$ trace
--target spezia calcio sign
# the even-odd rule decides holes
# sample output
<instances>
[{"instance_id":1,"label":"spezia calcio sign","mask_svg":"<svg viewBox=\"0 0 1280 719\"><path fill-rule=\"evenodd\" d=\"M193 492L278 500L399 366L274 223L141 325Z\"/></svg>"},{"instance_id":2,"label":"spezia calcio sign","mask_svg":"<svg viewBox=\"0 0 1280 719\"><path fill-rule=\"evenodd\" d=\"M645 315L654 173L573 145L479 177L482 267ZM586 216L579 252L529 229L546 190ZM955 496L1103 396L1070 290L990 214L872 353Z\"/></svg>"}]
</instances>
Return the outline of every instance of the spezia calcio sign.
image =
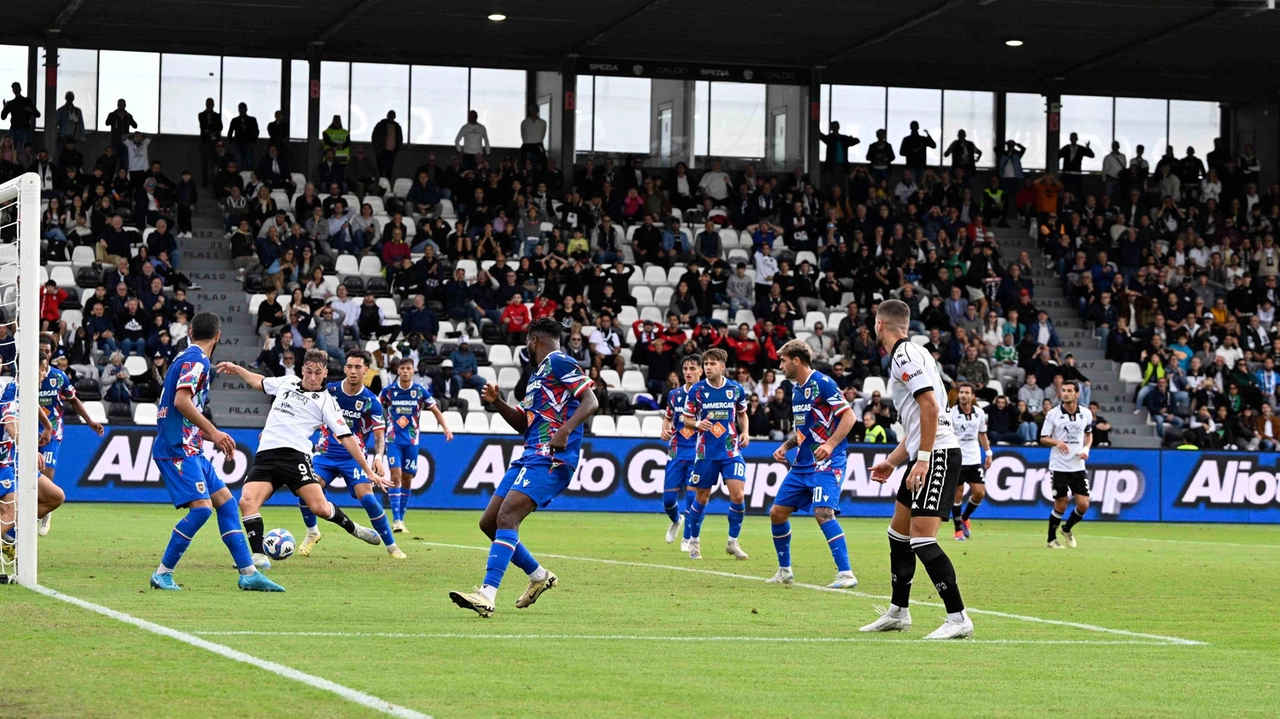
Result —
<instances>
[{"instance_id":1,"label":"spezia calcio sign","mask_svg":"<svg viewBox=\"0 0 1280 719\"><path fill-rule=\"evenodd\" d=\"M1169 451L1096 449L1088 462L1093 498L1089 519L1136 521L1280 522L1280 455L1235 453L1209 454ZM56 479L72 501L108 501L167 502L167 496L150 455L154 432L144 428L112 428L101 440L83 426L67 426ZM572 486L552 504L552 509L577 511L659 512L667 448L657 440L587 438ZM440 435L424 435L412 507L475 510L484 508L511 461L521 456L522 442L515 436L458 435L447 446ZM980 516L989 518L1044 519L1053 501L1047 448L999 448L986 478L988 497ZM887 446L852 446L842 488L841 509L846 516L888 517L903 469L884 485L870 481L868 468L885 457ZM750 513L766 513L788 468L770 457L776 443L756 441L745 451L747 500ZM206 452L233 492L238 492L257 445L257 430L230 430L238 449L227 457L206 443ZM331 498L339 504L354 505L340 482L330 487ZM725 512L727 501L721 489L710 511ZM287 506L296 501L286 492L272 501Z\"/></svg>"}]
</instances>

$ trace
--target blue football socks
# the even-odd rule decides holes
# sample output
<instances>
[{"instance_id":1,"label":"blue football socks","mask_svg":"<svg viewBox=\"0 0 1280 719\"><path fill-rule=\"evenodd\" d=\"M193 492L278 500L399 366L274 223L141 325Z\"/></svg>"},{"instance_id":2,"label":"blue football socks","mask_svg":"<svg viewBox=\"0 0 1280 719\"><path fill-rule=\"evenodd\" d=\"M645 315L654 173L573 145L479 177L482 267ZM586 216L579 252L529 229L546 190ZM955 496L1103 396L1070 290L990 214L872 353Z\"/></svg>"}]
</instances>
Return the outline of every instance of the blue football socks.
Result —
<instances>
[{"instance_id":1,"label":"blue football socks","mask_svg":"<svg viewBox=\"0 0 1280 719\"><path fill-rule=\"evenodd\" d=\"M740 534L745 514L745 502L732 503L732 501L729 506L728 516L729 534L729 539L737 539Z\"/></svg>"},{"instance_id":2,"label":"blue football socks","mask_svg":"<svg viewBox=\"0 0 1280 719\"><path fill-rule=\"evenodd\" d=\"M241 519L237 503L231 499L216 509L219 530L223 541L230 553L236 566L242 574L252 574L255 570L249 546L244 532L241 525Z\"/></svg>"},{"instance_id":3,"label":"blue football socks","mask_svg":"<svg viewBox=\"0 0 1280 719\"><path fill-rule=\"evenodd\" d=\"M495 590L500 586L507 567L511 562L519 544L518 531L513 529L499 529L495 534L495 538L492 543L486 566L486 572L483 585L487 587L491 587Z\"/></svg>"},{"instance_id":4,"label":"blue football socks","mask_svg":"<svg viewBox=\"0 0 1280 719\"><path fill-rule=\"evenodd\" d=\"M672 523L678 522L679 514L678 510L679 504L678 492L674 490L668 490L663 492L663 508Z\"/></svg>"},{"instance_id":5,"label":"blue football socks","mask_svg":"<svg viewBox=\"0 0 1280 719\"><path fill-rule=\"evenodd\" d=\"M849 572L851 569L844 532L838 521L833 519L820 525L828 544L837 568L841 572Z\"/></svg>"},{"instance_id":6,"label":"blue football socks","mask_svg":"<svg viewBox=\"0 0 1280 719\"><path fill-rule=\"evenodd\" d=\"M400 511L400 500L401 492L398 487L394 487L387 490L388 503L392 513L392 520L397 521L401 520Z\"/></svg>"},{"instance_id":7,"label":"blue football socks","mask_svg":"<svg viewBox=\"0 0 1280 719\"><path fill-rule=\"evenodd\" d=\"M191 507L188 512L175 526L171 534L170 540L161 560L161 571L168 570L175 568L190 544L195 535L213 514L212 510L207 507Z\"/></svg>"},{"instance_id":8,"label":"blue football socks","mask_svg":"<svg viewBox=\"0 0 1280 719\"><path fill-rule=\"evenodd\" d=\"M690 515L691 507L694 501L695 493L689 490L685 495L683 505L683 513L686 519L683 530L683 536L684 540L690 539L692 530L691 528Z\"/></svg>"},{"instance_id":9,"label":"blue football socks","mask_svg":"<svg viewBox=\"0 0 1280 719\"><path fill-rule=\"evenodd\" d=\"M518 543L510 561L523 571L528 575L532 575L539 568L540 564L523 544L524 543Z\"/></svg>"},{"instance_id":10,"label":"blue football socks","mask_svg":"<svg viewBox=\"0 0 1280 719\"><path fill-rule=\"evenodd\" d=\"M304 499L299 498L298 502L304 523L309 533L316 529L318 521L316 516L308 507Z\"/></svg>"},{"instance_id":11,"label":"blue football socks","mask_svg":"<svg viewBox=\"0 0 1280 719\"><path fill-rule=\"evenodd\" d=\"M705 505L695 500L689 507L687 524L690 528L690 539L696 539L700 538L701 527L704 517Z\"/></svg>"},{"instance_id":12,"label":"blue football socks","mask_svg":"<svg viewBox=\"0 0 1280 719\"><path fill-rule=\"evenodd\" d=\"M771 525L773 541L777 555L780 568L789 568L792 566L791 561L790 542L791 544L791 527L789 521L778 524Z\"/></svg>"},{"instance_id":13,"label":"blue football socks","mask_svg":"<svg viewBox=\"0 0 1280 719\"><path fill-rule=\"evenodd\" d=\"M376 494L371 492L361 497L360 502L367 512L373 527L379 534L385 546L389 547L395 544L390 525L385 512Z\"/></svg>"}]
</instances>

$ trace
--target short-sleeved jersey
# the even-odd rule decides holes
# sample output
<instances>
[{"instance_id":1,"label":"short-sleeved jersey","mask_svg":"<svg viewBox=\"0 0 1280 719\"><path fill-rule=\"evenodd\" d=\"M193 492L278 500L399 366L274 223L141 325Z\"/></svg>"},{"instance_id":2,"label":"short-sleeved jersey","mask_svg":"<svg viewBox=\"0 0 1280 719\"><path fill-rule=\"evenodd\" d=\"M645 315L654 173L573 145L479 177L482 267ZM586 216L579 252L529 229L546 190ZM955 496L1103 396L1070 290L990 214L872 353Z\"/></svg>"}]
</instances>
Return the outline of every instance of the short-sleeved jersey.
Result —
<instances>
[{"instance_id":1,"label":"short-sleeved jersey","mask_svg":"<svg viewBox=\"0 0 1280 719\"><path fill-rule=\"evenodd\" d=\"M576 467L584 428L581 424L571 432L563 452L553 453L550 443L552 438L577 410L582 393L590 390L593 384L573 359L559 350L548 354L531 374L526 387L525 397L519 405L526 413L525 449L522 459L536 456L550 458L554 467L564 464Z\"/></svg>"},{"instance_id":2,"label":"short-sleeved jersey","mask_svg":"<svg viewBox=\"0 0 1280 719\"><path fill-rule=\"evenodd\" d=\"M952 426L951 418L945 407L947 393L936 362L927 350L903 338L896 342L891 352L889 392L900 417L900 421L906 433L905 444L910 463L920 449L921 429L921 412L918 397L932 389L932 400L937 410L937 429L932 450L957 448L959 445Z\"/></svg>"},{"instance_id":3,"label":"short-sleeved jersey","mask_svg":"<svg viewBox=\"0 0 1280 719\"><path fill-rule=\"evenodd\" d=\"M402 388L398 379L383 390L380 401L386 416L387 442L403 446L417 446L419 435L419 424L422 411L435 407L436 403L429 389L417 383L411 383L408 388Z\"/></svg>"},{"instance_id":4,"label":"short-sleeved jersey","mask_svg":"<svg viewBox=\"0 0 1280 719\"><path fill-rule=\"evenodd\" d=\"M15 400L0 403L0 468L9 467L15 463L17 450L15 438L8 433L7 422L17 420L18 404Z\"/></svg>"},{"instance_id":5,"label":"short-sleeved jersey","mask_svg":"<svg viewBox=\"0 0 1280 719\"><path fill-rule=\"evenodd\" d=\"M1072 415L1063 410L1062 405L1058 405L1046 413L1040 437L1050 437L1064 442L1070 447L1070 454L1064 454L1056 449L1051 449L1049 465L1050 471L1072 472L1085 471L1085 461L1077 456L1084 448L1084 437L1092 432L1093 418L1091 411L1086 408L1077 406L1077 411Z\"/></svg>"},{"instance_id":6,"label":"short-sleeved jersey","mask_svg":"<svg viewBox=\"0 0 1280 719\"><path fill-rule=\"evenodd\" d=\"M365 449L374 431L385 429L383 405L369 388L361 386L361 391L354 395L347 394L340 381L328 384L326 390L335 400L342 413L350 432L354 435L361 449ZM321 435L316 447L316 453L340 459L348 459L350 454L329 428L325 425L321 430Z\"/></svg>"},{"instance_id":7,"label":"short-sleeved jersey","mask_svg":"<svg viewBox=\"0 0 1280 719\"><path fill-rule=\"evenodd\" d=\"M45 410L53 428L52 439L60 441L63 437L63 427L64 405L66 401L76 397L74 386L62 370L51 367L40 384L39 399L40 406ZM0 403L8 403L16 400L17 384L16 380L7 385L0 397Z\"/></svg>"},{"instance_id":8,"label":"short-sleeved jersey","mask_svg":"<svg viewBox=\"0 0 1280 719\"><path fill-rule=\"evenodd\" d=\"M949 411L954 430L960 445L963 466L970 466L982 464L981 448L978 435L987 433L987 414L974 403L971 413L965 414L958 405L953 406Z\"/></svg>"},{"instance_id":9,"label":"short-sleeved jersey","mask_svg":"<svg viewBox=\"0 0 1280 719\"><path fill-rule=\"evenodd\" d=\"M211 371L210 359L199 346L192 344L176 356L166 372L164 384L158 406L158 426L151 454L158 459L176 459L203 454L203 438L201 430L196 426L173 405L178 391L185 388L191 391L196 409L202 412L207 405Z\"/></svg>"},{"instance_id":10,"label":"short-sleeved jersey","mask_svg":"<svg viewBox=\"0 0 1280 719\"><path fill-rule=\"evenodd\" d=\"M818 371L812 371L806 380L792 387L793 421L798 443L798 452L791 469L799 471L825 471L833 469L843 470L846 465L847 440L843 439L837 444L828 458L821 461L815 461L813 450L827 442L836 430L842 415L852 410L841 390L831 378Z\"/></svg>"},{"instance_id":11,"label":"short-sleeved jersey","mask_svg":"<svg viewBox=\"0 0 1280 719\"><path fill-rule=\"evenodd\" d=\"M696 453L696 431L685 426L683 419L683 411L687 401L688 392L690 388L682 385L670 391L667 400L666 419L671 425L673 433L669 443L668 458L674 460L694 460Z\"/></svg>"},{"instance_id":12,"label":"short-sleeved jersey","mask_svg":"<svg viewBox=\"0 0 1280 719\"><path fill-rule=\"evenodd\" d=\"M334 440L338 441L352 433L334 396L325 390L307 391L302 388L301 379L297 377L275 377L264 379L262 384L264 393L275 397L260 436L258 451L283 448L289 448L308 455L312 453L312 434L321 427L326 427Z\"/></svg>"},{"instance_id":13,"label":"short-sleeved jersey","mask_svg":"<svg viewBox=\"0 0 1280 719\"><path fill-rule=\"evenodd\" d=\"M697 432L695 456L697 460L718 460L734 458L741 456L738 440L737 420L740 413L745 413L747 409L747 393L736 381L724 379L722 386L716 387L704 379L695 384L688 393L683 414L697 422L705 419L712 422L712 430Z\"/></svg>"}]
</instances>

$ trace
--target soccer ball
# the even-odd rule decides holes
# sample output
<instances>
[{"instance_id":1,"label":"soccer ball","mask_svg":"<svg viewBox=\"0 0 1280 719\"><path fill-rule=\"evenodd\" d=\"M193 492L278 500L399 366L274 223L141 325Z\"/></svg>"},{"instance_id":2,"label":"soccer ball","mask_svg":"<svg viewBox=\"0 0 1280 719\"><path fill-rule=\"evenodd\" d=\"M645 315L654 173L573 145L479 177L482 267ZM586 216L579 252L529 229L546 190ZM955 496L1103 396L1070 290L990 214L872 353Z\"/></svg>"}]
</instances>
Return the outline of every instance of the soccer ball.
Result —
<instances>
[{"instance_id":1,"label":"soccer ball","mask_svg":"<svg viewBox=\"0 0 1280 719\"><path fill-rule=\"evenodd\" d=\"M294 537L287 529L279 528L270 531L263 537L263 550L272 560L284 560L290 557L294 552L296 545Z\"/></svg>"}]
</instances>

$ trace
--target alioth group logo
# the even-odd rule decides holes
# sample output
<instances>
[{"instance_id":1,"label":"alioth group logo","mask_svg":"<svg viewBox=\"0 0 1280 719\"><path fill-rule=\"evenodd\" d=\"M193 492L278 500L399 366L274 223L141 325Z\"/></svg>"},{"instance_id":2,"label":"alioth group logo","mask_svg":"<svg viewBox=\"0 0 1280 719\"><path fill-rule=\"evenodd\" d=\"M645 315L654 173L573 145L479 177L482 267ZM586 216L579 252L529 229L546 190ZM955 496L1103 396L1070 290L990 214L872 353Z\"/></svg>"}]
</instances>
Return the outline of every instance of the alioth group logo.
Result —
<instances>
[{"instance_id":1,"label":"alioth group logo","mask_svg":"<svg viewBox=\"0 0 1280 719\"><path fill-rule=\"evenodd\" d=\"M1280 506L1280 467L1256 467L1257 457L1242 458L1238 457L1206 455L1200 458L1179 494L1175 504L1184 507L1225 507L1249 509Z\"/></svg>"}]
</instances>

